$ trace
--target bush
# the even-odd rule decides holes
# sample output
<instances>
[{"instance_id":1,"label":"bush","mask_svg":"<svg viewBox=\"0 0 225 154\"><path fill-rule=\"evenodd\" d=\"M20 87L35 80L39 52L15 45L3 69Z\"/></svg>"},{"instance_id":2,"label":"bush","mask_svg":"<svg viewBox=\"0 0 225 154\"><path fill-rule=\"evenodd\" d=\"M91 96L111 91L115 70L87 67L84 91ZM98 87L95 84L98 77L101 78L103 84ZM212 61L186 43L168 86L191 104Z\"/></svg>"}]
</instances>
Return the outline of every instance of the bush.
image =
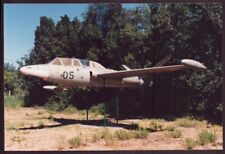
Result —
<instances>
[{"instance_id":1,"label":"bush","mask_svg":"<svg viewBox=\"0 0 225 154\"><path fill-rule=\"evenodd\" d=\"M98 115L104 114L104 104L102 103L99 104L95 106L93 106L90 108L90 112L97 116Z\"/></svg>"},{"instance_id":2,"label":"bush","mask_svg":"<svg viewBox=\"0 0 225 154\"><path fill-rule=\"evenodd\" d=\"M44 123L41 121L40 120L37 127L42 128L44 127Z\"/></svg>"},{"instance_id":3,"label":"bush","mask_svg":"<svg viewBox=\"0 0 225 154\"><path fill-rule=\"evenodd\" d=\"M92 141L95 142L100 139L101 139L101 135L97 134L93 134L92 137Z\"/></svg>"},{"instance_id":4,"label":"bush","mask_svg":"<svg viewBox=\"0 0 225 154\"><path fill-rule=\"evenodd\" d=\"M150 131L154 132L155 131L159 131L163 130L163 125L156 122L158 121L151 121L149 125L149 127Z\"/></svg>"},{"instance_id":5,"label":"bush","mask_svg":"<svg viewBox=\"0 0 225 154\"><path fill-rule=\"evenodd\" d=\"M186 144L185 145L188 150L192 150L196 145L196 141L190 138L186 138L185 142Z\"/></svg>"},{"instance_id":6,"label":"bush","mask_svg":"<svg viewBox=\"0 0 225 154\"><path fill-rule=\"evenodd\" d=\"M206 130L202 130L199 135L199 140L198 141L200 145L204 145L210 143L215 143L216 139L216 135L215 132L213 133Z\"/></svg>"},{"instance_id":7,"label":"bush","mask_svg":"<svg viewBox=\"0 0 225 154\"><path fill-rule=\"evenodd\" d=\"M138 139L142 139L147 138L148 134L148 131L147 130L143 128L139 128L139 129L132 132L134 137L134 138Z\"/></svg>"},{"instance_id":8,"label":"bush","mask_svg":"<svg viewBox=\"0 0 225 154\"><path fill-rule=\"evenodd\" d=\"M169 131L169 133L170 137L174 138L178 138L182 136L182 134L180 130L176 129L173 131Z\"/></svg>"},{"instance_id":9,"label":"bush","mask_svg":"<svg viewBox=\"0 0 225 154\"><path fill-rule=\"evenodd\" d=\"M175 131L176 128L173 126L167 126L165 129L165 130L170 131Z\"/></svg>"},{"instance_id":10,"label":"bush","mask_svg":"<svg viewBox=\"0 0 225 154\"><path fill-rule=\"evenodd\" d=\"M123 130L119 130L115 132L115 136L120 140L127 140L132 138L132 133L131 133L128 131Z\"/></svg>"},{"instance_id":11,"label":"bush","mask_svg":"<svg viewBox=\"0 0 225 154\"><path fill-rule=\"evenodd\" d=\"M101 133L101 138L105 140L107 146L112 145L116 144L115 143L115 140L113 135L108 132L110 131L106 128L105 127Z\"/></svg>"},{"instance_id":12,"label":"bush","mask_svg":"<svg viewBox=\"0 0 225 154\"><path fill-rule=\"evenodd\" d=\"M79 148L77 147L81 146L82 142L80 137L74 137L70 139L69 138L68 143L69 143L71 148Z\"/></svg>"},{"instance_id":13,"label":"bush","mask_svg":"<svg viewBox=\"0 0 225 154\"><path fill-rule=\"evenodd\" d=\"M12 96L14 95L8 96L9 95L4 95L4 106L7 107L15 108L24 106L23 99L23 97L17 96Z\"/></svg>"},{"instance_id":14,"label":"bush","mask_svg":"<svg viewBox=\"0 0 225 154\"><path fill-rule=\"evenodd\" d=\"M177 124L182 127L192 127L196 126L197 122L194 120L187 118L182 118L177 120Z\"/></svg>"}]
</instances>

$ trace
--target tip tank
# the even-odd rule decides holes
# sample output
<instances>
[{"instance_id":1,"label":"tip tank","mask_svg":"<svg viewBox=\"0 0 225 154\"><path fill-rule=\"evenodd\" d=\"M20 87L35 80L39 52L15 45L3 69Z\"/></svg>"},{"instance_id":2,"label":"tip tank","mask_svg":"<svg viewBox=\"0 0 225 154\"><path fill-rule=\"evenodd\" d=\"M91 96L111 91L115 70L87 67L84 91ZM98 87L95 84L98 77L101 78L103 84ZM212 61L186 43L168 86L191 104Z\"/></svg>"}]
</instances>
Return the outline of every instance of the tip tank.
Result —
<instances>
[{"instance_id":1,"label":"tip tank","mask_svg":"<svg viewBox=\"0 0 225 154\"><path fill-rule=\"evenodd\" d=\"M199 69L206 69L208 68L201 63L197 61L190 59L182 59L181 62L182 64L188 66L193 67Z\"/></svg>"}]
</instances>

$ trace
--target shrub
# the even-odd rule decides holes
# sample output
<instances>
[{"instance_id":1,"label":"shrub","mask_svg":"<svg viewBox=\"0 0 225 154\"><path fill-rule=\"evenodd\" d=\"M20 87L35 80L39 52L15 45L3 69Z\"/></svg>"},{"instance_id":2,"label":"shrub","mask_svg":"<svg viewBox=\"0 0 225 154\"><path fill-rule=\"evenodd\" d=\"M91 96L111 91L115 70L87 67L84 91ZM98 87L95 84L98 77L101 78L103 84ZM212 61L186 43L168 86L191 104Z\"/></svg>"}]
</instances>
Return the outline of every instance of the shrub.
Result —
<instances>
[{"instance_id":1,"label":"shrub","mask_svg":"<svg viewBox=\"0 0 225 154\"><path fill-rule=\"evenodd\" d=\"M185 145L188 150L192 150L196 145L196 141L190 138L186 138L185 143Z\"/></svg>"},{"instance_id":2,"label":"shrub","mask_svg":"<svg viewBox=\"0 0 225 154\"><path fill-rule=\"evenodd\" d=\"M90 108L90 112L97 116L98 115L104 114L104 104L102 103L99 104L95 106L93 106Z\"/></svg>"},{"instance_id":3,"label":"shrub","mask_svg":"<svg viewBox=\"0 0 225 154\"><path fill-rule=\"evenodd\" d=\"M67 113L73 113L77 112L77 108L71 105L70 105L63 110L63 111Z\"/></svg>"},{"instance_id":4,"label":"shrub","mask_svg":"<svg viewBox=\"0 0 225 154\"><path fill-rule=\"evenodd\" d=\"M142 139L147 138L148 134L148 131L144 128L139 128L139 129L132 132L134 137L134 138L138 139Z\"/></svg>"},{"instance_id":5,"label":"shrub","mask_svg":"<svg viewBox=\"0 0 225 154\"><path fill-rule=\"evenodd\" d=\"M115 140L113 135L108 132L110 131L106 128L105 127L101 133L101 138L105 140L107 146L112 145L116 144L115 143Z\"/></svg>"},{"instance_id":6,"label":"shrub","mask_svg":"<svg viewBox=\"0 0 225 154\"><path fill-rule=\"evenodd\" d=\"M175 131L169 131L169 136L173 138L178 138L182 136L182 134L180 130L178 129L173 130Z\"/></svg>"},{"instance_id":7,"label":"shrub","mask_svg":"<svg viewBox=\"0 0 225 154\"><path fill-rule=\"evenodd\" d=\"M165 130L170 131L174 131L176 128L173 126L167 126L165 129Z\"/></svg>"},{"instance_id":8,"label":"shrub","mask_svg":"<svg viewBox=\"0 0 225 154\"><path fill-rule=\"evenodd\" d=\"M82 142L80 137L74 137L70 139L69 138L68 143L69 143L71 148L79 148L77 147L81 146Z\"/></svg>"},{"instance_id":9,"label":"shrub","mask_svg":"<svg viewBox=\"0 0 225 154\"><path fill-rule=\"evenodd\" d=\"M100 139L101 139L101 135L97 134L93 134L92 137L92 141L95 142Z\"/></svg>"},{"instance_id":10,"label":"shrub","mask_svg":"<svg viewBox=\"0 0 225 154\"><path fill-rule=\"evenodd\" d=\"M40 120L37 127L42 128L44 127L44 123L41 121Z\"/></svg>"},{"instance_id":11,"label":"shrub","mask_svg":"<svg viewBox=\"0 0 225 154\"><path fill-rule=\"evenodd\" d=\"M4 95L4 105L5 107L16 108L23 106L24 106L23 99L23 97L15 96L14 96L10 95L12 96Z\"/></svg>"},{"instance_id":12,"label":"shrub","mask_svg":"<svg viewBox=\"0 0 225 154\"><path fill-rule=\"evenodd\" d=\"M128 131L123 130L119 130L115 132L115 136L120 140L127 140L132 138L132 133L131 133Z\"/></svg>"},{"instance_id":13,"label":"shrub","mask_svg":"<svg viewBox=\"0 0 225 154\"><path fill-rule=\"evenodd\" d=\"M163 130L163 125L156 122L158 121L151 121L149 125L149 127L150 131L154 132L155 131L159 131Z\"/></svg>"},{"instance_id":14,"label":"shrub","mask_svg":"<svg viewBox=\"0 0 225 154\"><path fill-rule=\"evenodd\" d=\"M182 118L177 120L177 124L182 127L192 127L196 126L197 122L194 120L187 118Z\"/></svg>"},{"instance_id":15,"label":"shrub","mask_svg":"<svg viewBox=\"0 0 225 154\"><path fill-rule=\"evenodd\" d=\"M210 143L215 143L216 139L216 135L215 132L213 133L206 130L202 130L199 135L198 141L200 145L204 145Z\"/></svg>"}]
</instances>

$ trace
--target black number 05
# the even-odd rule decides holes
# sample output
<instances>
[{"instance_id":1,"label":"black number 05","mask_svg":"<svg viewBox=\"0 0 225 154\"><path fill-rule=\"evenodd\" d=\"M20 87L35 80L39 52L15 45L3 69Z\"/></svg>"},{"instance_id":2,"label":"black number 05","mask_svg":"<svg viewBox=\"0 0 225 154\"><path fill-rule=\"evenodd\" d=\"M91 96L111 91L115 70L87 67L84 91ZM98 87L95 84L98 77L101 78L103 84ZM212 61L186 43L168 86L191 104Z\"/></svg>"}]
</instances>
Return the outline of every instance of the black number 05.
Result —
<instances>
[{"instance_id":1,"label":"black number 05","mask_svg":"<svg viewBox=\"0 0 225 154\"><path fill-rule=\"evenodd\" d=\"M63 74L60 75L64 78L62 79L67 79L69 76L69 80L70 78L71 80L74 79L74 73L75 72L71 71L70 72L64 71Z\"/></svg>"}]
</instances>

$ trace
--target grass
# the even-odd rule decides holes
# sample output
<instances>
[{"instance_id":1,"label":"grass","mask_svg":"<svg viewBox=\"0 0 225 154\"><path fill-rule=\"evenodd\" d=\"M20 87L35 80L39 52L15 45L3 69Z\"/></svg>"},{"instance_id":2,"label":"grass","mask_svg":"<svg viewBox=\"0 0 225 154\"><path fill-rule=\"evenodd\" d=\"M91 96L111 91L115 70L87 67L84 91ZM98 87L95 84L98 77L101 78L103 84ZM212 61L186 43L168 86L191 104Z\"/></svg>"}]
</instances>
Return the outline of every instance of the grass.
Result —
<instances>
[{"instance_id":1,"label":"grass","mask_svg":"<svg viewBox=\"0 0 225 154\"><path fill-rule=\"evenodd\" d=\"M26 140L26 138L19 136L15 136L10 139L14 142L16 142L21 143L21 142Z\"/></svg>"},{"instance_id":2,"label":"grass","mask_svg":"<svg viewBox=\"0 0 225 154\"><path fill-rule=\"evenodd\" d=\"M178 126L185 127L195 127L197 125L197 121L190 118L179 118L181 119L177 119L176 122L178 125Z\"/></svg>"},{"instance_id":3,"label":"grass","mask_svg":"<svg viewBox=\"0 0 225 154\"><path fill-rule=\"evenodd\" d=\"M44 124L41 120L40 122L39 120L38 125L37 127L42 128L44 127Z\"/></svg>"},{"instance_id":4,"label":"grass","mask_svg":"<svg viewBox=\"0 0 225 154\"><path fill-rule=\"evenodd\" d=\"M174 126L170 125L166 127L165 130L169 131L173 131L177 128Z\"/></svg>"},{"instance_id":5,"label":"grass","mask_svg":"<svg viewBox=\"0 0 225 154\"><path fill-rule=\"evenodd\" d=\"M127 140L132 138L133 136L131 132L129 131L121 130L119 130L115 132L115 137L119 139L120 140Z\"/></svg>"},{"instance_id":6,"label":"grass","mask_svg":"<svg viewBox=\"0 0 225 154\"><path fill-rule=\"evenodd\" d=\"M197 143L194 139L190 138L186 138L185 143L185 145L188 150L192 150L197 144Z\"/></svg>"},{"instance_id":7,"label":"grass","mask_svg":"<svg viewBox=\"0 0 225 154\"><path fill-rule=\"evenodd\" d=\"M207 130L203 130L199 133L198 137L198 141L200 145L204 145L210 143L215 143L217 137L216 136L215 132L210 132Z\"/></svg>"},{"instance_id":8,"label":"grass","mask_svg":"<svg viewBox=\"0 0 225 154\"><path fill-rule=\"evenodd\" d=\"M138 130L135 130L131 133L133 133L133 137L137 139L143 139L147 138L148 134L148 133L147 129L143 128L139 128Z\"/></svg>"},{"instance_id":9,"label":"grass","mask_svg":"<svg viewBox=\"0 0 225 154\"><path fill-rule=\"evenodd\" d=\"M4 106L10 108L16 108L20 107L24 105L23 102L23 97L16 96L10 95L12 96L4 95Z\"/></svg>"},{"instance_id":10,"label":"grass","mask_svg":"<svg viewBox=\"0 0 225 154\"><path fill-rule=\"evenodd\" d=\"M89 110L93 115L94 117L98 117L96 116L104 114L104 104L102 103L99 104L94 106L92 106Z\"/></svg>"},{"instance_id":11,"label":"grass","mask_svg":"<svg viewBox=\"0 0 225 154\"><path fill-rule=\"evenodd\" d=\"M151 132L159 131L163 130L163 125L159 123L155 120L153 122L152 120L149 124L149 128Z\"/></svg>"},{"instance_id":12,"label":"grass","mask_svg":"<svg viewBox=\"0 0 225 154\"><path fill-rule=\"evenodd\" d=\"M92 142L94 142L94 143L101 139L101 135L100 135L97 133L93 134L92 135Z\"/></svg>"},{"instance_id":13,"label":"grass","mask_svg":"<svg viewBox=\"0 0 225 154\"><path fill-rule=\"evenodd\" d=\"M82 141L80 137L74 137L70 139L69 138L68 142L71 148L77 148L81 146L82 145Z\"/></svg>"},{"instance_id":14,"label":"grass","mask_svg":"<svg viewBox=\"0 0 225 154\"><path fill-rule=\"evenodd\" d=\"M174 129L176 130L168 131L169 136L173 138L180 138L182 135L181 131L178 129Z\"/></svg>"},{"instance_id":15,"label":"grass","mask_svg":"<svg viewBox=\"0 0 225 154\"><path fill-rule=\"evenodd\" d=\"M101 138L105 140L105 142L106 146L110 146L115 144L115 139L113 134L110 134L108 129L106 128L105 127L101 133Z\"/></svg>"}]
</instances>

